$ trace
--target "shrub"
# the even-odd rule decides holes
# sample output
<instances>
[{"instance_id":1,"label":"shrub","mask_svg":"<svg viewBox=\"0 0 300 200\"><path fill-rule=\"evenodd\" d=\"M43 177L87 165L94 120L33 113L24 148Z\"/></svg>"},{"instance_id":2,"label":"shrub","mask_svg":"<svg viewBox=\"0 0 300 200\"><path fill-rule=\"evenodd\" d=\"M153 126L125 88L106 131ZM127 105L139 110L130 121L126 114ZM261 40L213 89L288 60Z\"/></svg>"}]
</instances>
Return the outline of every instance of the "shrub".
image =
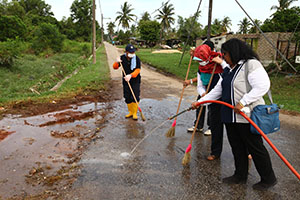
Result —
<instances>
[{"instance_id":1,"label":"shrub","mask_svg":"<svg viewBox=\"0 0 300 200\"><path fill-rule=\"evenodd\" d=\"M24 38L24 36L27 31L26 27L22 20L19 17L15 16L0 16L0 41L5 41L8 39Z\"/></svg>"},{"instance_id":2,"label":"shrub","mask_svg":"<svg viewBox=\"0 0 300 200\"><path fill-rule=\"evenodd\" d=\"M81 50L81 54L85 56L85 58L88 58L90 56L91 52L91 50L87 44L83 44L85 45L82 45Z\"/></svg>"},{"instance_id":3,"label":"shrub","mask_svg":"<svg viewBox=\"0 0 300 200\"><path fill-rule=\"evenodd\" d=\"M56 26L48 23L42 23L36 30L34 34L33 44L32 46L36 54L38 54L48 49L52 49L55 52L60 52L63 46L64 36L61 34Z\"/></svg>"},{"instance_id":4,"label":"shrub","mask_svg":"<svg viewBox=\"0 0 300 200\"><path fill-rule=\"evenodd\" d=\"M0 66L5 67L10 67L13 65L14 61L21 53L21 46L19 41L18 40L12 41L14 40L9 40L5 42L0 42Z\"/></svg>"}]
</instances>

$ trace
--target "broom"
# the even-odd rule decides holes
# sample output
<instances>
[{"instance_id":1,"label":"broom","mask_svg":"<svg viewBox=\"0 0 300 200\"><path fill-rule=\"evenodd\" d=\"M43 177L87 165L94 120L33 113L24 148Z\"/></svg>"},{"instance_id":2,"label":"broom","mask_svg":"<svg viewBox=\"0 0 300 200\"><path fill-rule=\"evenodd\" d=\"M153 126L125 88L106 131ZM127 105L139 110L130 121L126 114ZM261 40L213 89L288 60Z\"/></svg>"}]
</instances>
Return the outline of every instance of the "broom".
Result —
<instances>
[{"instance_id":1,"label":"broom","mask_svg":"<svg viewBox=\"0 0 300 200\"><path fill-rule=\"evenodd\" d=\"M175 134L176 118L177 120L176 116L175 118L170 129L169 129L165 135L167 136L165 137L174 137L175 135ZM178 106L176 114L178 114L180 107L183 96L184 91L185 87L185 85L182 90ZM186 74L185 81L187 80L190 68L190 66L192 61L192 57L191 55L188 67Z\"/></svg>"},{"instance_id":2,"label":"broom","mask_svg":"<svg viewBox=\"0 0 300 200\"><path fill-rule=\"evenodd\" d=\"M146 119L142 112L141 107L140 109L139 104L136 98L132 88L129 82L130 81L125 81L127 82L131 92L137 105L138 105L138 109L140 114L143 121L147 120ZM121 62L120 63L122 70L123 73L125 77L126 75L126 73Z\"/></svg>"},{"instance_id":3,"label":"broom","mask_svg":"<svg viewBox=\"0 0 300 200\"><path fill-rule=\"evenodd\" d=\"M185 154L182 160L182 165L186 165L190 162L191 158L190 152L192 148L192 143L194 138L194 134L195 135L199 120L202 113L203 107L203 105L200 109L199 114L198 114L196 123L191 137L190 142L187 148L186 149ZM210 87L214 74L217 64L215 64L213 69L212 74L210 78L210 80L206 90L206 93L208 93Z\"/></svg>"}]
</instances>

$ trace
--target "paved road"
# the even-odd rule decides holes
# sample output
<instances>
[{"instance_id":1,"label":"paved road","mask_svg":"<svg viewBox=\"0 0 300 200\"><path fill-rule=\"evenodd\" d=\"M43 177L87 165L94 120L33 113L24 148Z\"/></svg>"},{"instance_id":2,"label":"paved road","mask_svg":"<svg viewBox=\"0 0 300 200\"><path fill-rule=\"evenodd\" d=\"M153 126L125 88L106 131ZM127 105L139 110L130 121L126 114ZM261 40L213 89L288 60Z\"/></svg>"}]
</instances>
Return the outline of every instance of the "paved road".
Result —
<instances>
[{"instance_id":1,"label":"paved road","mask_svg":"<svg viewBox=\"0 0 300 200\"><path fill-rule=\"evenodd\" d=\"M186 113L178 118L176 129L176 134L174 138L166 138L164 135L171 126L171 122L164 123L166 118L170 116L176 112L180 92L182 87L180 81L159 74L143 66L142 71L142 92L140 105L147 119L145 123L140 120L136 121L124 118L126 111L126 106L122 98L121 77L121 71L111 71L114 95L113 101L108 104L111 109L106 126L101 132L103 139L91 144L80 161L83 167L80 175L70 191L65 194L64 199L215 199L300 199L300 182L290 171L269 146L266 144L272 158L274 169L278 179L278 184L267 192L254 191L251 186L260 180L252 162L247 184L241 185L227 185L222 183L221 179L233 174L233 158L225 133L223 154L220 159L212 162L205 159L210 152L210 137L200 134L196 135L191 153L192 159L188 167L182 167L181 161L191 136L186 131L194 119L194 112ZM281 131L269 136L272 141L297 171L300 171L300 149L299 144L300 138L298 126L292 126L287 123L282 123ZM196 96L195 87L191 87L186 90L182 108L187 108ZM120 53L111 45L106 42L105 46L108 54L108 60L110 67L115 59ZM146 135L146 138L129 157L123 157L124 153L129 153ZM153 131L153 129L163 123L161 127Z\"/></svg>"},{"instance_id":2,"label":"paved road","mask_svg":"<svg viewBox=\"0 0 300 200\"><path fill-rule=\"evenodd\" d=\"M65 110L61 110L36 116L24 117L9 115L0 120L0 135L10 133L7 137L0 140L0 199L71 199L176 199L255 199L259 200L272 199L300 199L300 186L299 181L289 170L270 147L266 145L271 155L275 172L278 178L278 184L270 190L265 192L254 191L251 186L260 180L252 162L247 184L230 186L222 183L222 178L232 175L233 171L233 157L226 136L224 138L224 148L220 159L212 162L206 160L206 156L210 153L210 143L211 137L200 134L196 134L191 153L192 159L188 167L183 167L181 161L191 136L185 130L192 125L195 115L192 111L184 114L177 119L176 134L174 138L166 138L165 134L171 126L172 121L165 120L175 113L178 105L182 84L179 80L162 75L143 65L142 70L142 88L140 105L147 120L144 122L140 120L136 121L124 118L127 109L122 96L121 70L111 70L111 88L112 94L109 102L87 102L76 105L68 105ZM299 117L281 115L282 125L280 132L270 135L271 140L298 172L300 171L300 152ZM197 97L195 86L186 88L181 109L189 107L191 102ZM110 44L105 43L109 65L123 52ZM123 156L133 151L136 146L136 150L128 157Z\"/></svg>"}]
</instances>

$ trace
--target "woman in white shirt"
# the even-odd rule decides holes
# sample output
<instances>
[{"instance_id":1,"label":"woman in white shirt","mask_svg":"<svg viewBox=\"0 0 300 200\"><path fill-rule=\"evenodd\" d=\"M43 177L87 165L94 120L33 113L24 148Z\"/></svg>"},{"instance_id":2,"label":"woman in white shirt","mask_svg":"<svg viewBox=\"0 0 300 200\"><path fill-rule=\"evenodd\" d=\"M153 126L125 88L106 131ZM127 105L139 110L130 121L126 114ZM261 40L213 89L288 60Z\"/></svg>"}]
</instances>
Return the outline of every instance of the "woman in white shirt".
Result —
<instances>
[{"instance_id":1,"label":"woman in white shirt","mask_svg":"<svg viewBox=\"0 0 300 200\"><path fill-rule=\"evenodd\" d=\"M271 160L268 152L263 143L261 136L250 132L250 123L242 117L239 113L243 107L248 107L251 111L256 105L265 104L263 98L264 94L266 94L270 87L270 81L267 73L260 62L256 53L244 42L235 38L229 40L223 44L221 50L224 56L225 61L219 57L214 59L215 62L224 65L229 65L229 67L225 68L222 77L214 88L207 94L198 101L213 100L221 99L221 100L234 106L234 110L225 106L221 106L221 120L225 125L229 142L234 156L235 171L233 175L223 179L223 183L234 184L244 183L247 181L248 171L248 153L251 154L256 168L261 178L259 182L253 185L253 189L264 190L274 186L277 182L272 166ZM197 102L193 102L192 105L194 108ZM251 87L250 91L246 90Z\"/></svg>"}]
</instances>

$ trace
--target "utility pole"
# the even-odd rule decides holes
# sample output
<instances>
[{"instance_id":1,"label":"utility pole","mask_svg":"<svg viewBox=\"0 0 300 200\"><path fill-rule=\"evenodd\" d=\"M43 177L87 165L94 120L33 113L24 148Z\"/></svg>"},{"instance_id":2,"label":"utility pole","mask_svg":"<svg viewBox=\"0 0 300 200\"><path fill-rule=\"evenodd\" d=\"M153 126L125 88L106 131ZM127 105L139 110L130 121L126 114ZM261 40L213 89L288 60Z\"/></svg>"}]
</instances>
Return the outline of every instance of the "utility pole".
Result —
<instances>
[{"instance_id":1,"label":"utility pole","mask_svg":"<svg viewBox=\"0 0 300 200\"><path fill-rule=\"evenodd\" d=\"M92 10L93 14L92 12L93 16L93 29L92 27L93 31L92 31L93 33L92 44L92 48L93 64L97 63L96 62L96 21L95 17L96 19L95 6L95 0L93 0L93 12Z\"/></svg>"},{"instance_id":2,"label":"utility pole","mask_svg":"<svg viewBox=\"0 0 300 200\"><path fill-rule=\"evenodd\" d=\"M211 32L211 27L212 13L212 8L213 0L209 0L209 6L208 19L208 23L207 36L207 40L210 40Z\"/></svg>"},{"instance_id":3,"label":"utility pole","mask_svg":"<svg viewBox=\"0 0 300 200\"><path fill-rule=\"evenodd\" d=\"M103 20L104 19L112 19L110 18L104 18L103 15L101 5L100 0L99 1L99 5L101 17L101 44L103 44L104 40L104 35L103 37L104 33Z\"/></svg>"},{"instance_id":4,"label":"utility pole","mask_svg":"<svg viewBox=\"0 0 300 200\"><path fill-rule=\"evenodd\" d=\"M103 15L101 11L101 44L103 44L104 40L103 33L104 35L103 21Z\"/></svg>"}]
</instances>

